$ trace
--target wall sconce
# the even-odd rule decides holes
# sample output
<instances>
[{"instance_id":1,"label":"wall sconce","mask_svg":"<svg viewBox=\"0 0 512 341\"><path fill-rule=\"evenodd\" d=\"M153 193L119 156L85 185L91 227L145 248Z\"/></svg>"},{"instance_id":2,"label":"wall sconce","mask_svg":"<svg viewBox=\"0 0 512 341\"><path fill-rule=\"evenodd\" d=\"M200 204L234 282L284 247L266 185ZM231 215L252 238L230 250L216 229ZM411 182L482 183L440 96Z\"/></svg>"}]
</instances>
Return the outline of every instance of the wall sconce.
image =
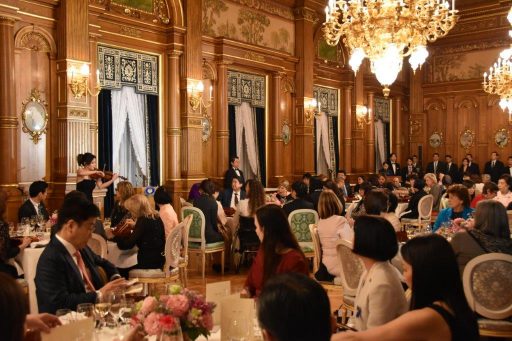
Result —
<instances>
[{"instance_id":1,"label":"wall sconce","mask_svg":"<svg viewBox=\"0 0 512 341\"><path fill-rule=\"evenodd\" d=\"M371 120L370 117L371 113L371 109L368 109L366 106L362 105L356 105L356 119L358 128L362 129L366 125L367 125L371 124Z\"/></svg>"},{"instance_id":2,"label":"wall sconce","mask_svg":"<svg viewBox=\"0 0 512 341\"><path fill-rule=\"evenodd\" d=\"M78 71L75 66L71 66L68 70L68 76L70 79L69 85L72 93L75 99L80 99L88 93L92 96L98 96L101 89L99 75L99 70L96 71L96 85L93 90L94 92L89 88L87 84L90 74L89 68L88 64L84 63Z\"/></svg>"},{"instance_id":3,"label":"wall sconce","mask_svg":"<svg viewBox=\"0 0 512 341\"><path fill-rule=\"evenodd\" d=\"M313 118L314 117L318 115L320 111L320 105L315 98L304 97L304 114L307 122L310 122Z\"/></svg>"},{"instance_id":4,"label":"wall sconce","mask_svg":"<svg viewBox=\"0 0 512 341\"><path fill-rule=\"evenodd\" d=\"M187 87L187 90L189 98L189 103L192 108L194 112L201 107L205 109L210 107L212 102L212 93L214 87L210 86L208 103L206 105L203 101L204 85L202 81L193 80L189 80Z\"/></svg>"}]
</instances>

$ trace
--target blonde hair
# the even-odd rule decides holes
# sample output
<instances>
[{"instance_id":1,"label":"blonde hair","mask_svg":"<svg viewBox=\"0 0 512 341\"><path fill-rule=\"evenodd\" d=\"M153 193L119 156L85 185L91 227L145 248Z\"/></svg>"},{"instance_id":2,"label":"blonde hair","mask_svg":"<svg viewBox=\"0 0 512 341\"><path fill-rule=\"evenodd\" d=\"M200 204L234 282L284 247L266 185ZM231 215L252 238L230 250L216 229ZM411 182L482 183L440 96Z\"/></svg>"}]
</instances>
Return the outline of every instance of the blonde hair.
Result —
<instances>
[{"instance_id":1,"label":"blonde hair","mask_svg":"<svg viewBox=\"0 0 512 341\"><path fill-rule=\"evenodd\" d=\"M322 191L319 198L318 211L320 219L326 219L334 215L341 215L343 210L343 206L338 198L334 192L330 191Z\"/></svg>"},{"instance_id":2,"label":"blonde hair","mask_svg":"<svg viewBox=\"0 0 512 341\"><path fill-rule=\"evenodd\" d=\"M424 180L428 180L426 179L429 178L435 183L437 183L437 178L435 174L433 173L426 173L424 176Z\"/></svg>"},{"instance_id":3,"label":"blonde hair","mask_svg":"<svg viewBox=\"0 0 512 341\"><path fill-rule=\"evenodd\" d=\"M123 203L129 198L135 194L133 186L129 181L123 181L118 183L117 188L120 200L120 203Z\"/></svg>"},{"instance_id":4,"label":"blonde hair","mask_svg":"<svg viewBox=\"0 0 512 341\"><path fill-rule=\"evenodd\" d=\"M125 208L132 214L132 217L136 219L140 217L144 217L153 219L158 217L158 212L154 210L151 206L149 201L145 195L139 194L135 194L126 200L124 203Z\"/></svg>"},{"instance_id":5,"label":"blonde hair","mask_svg":"<svg viewBox=\"0 0 512 341\"><path fill-rule=\"evenodd\" d=\"M290 184L288 180L283 180L279 185L279 187L284 187L288 192L290 189Z\"/></svg>"}]
</instances>

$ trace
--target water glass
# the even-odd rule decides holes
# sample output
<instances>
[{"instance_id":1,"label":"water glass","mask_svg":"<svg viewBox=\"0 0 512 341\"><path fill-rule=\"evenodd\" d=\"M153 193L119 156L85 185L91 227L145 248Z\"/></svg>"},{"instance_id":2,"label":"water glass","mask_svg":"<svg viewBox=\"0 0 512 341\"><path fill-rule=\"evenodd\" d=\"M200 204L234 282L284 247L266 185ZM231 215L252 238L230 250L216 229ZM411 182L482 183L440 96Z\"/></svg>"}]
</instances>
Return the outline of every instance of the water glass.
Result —
<instances>
[{"instance_id":1,"label":"water glass","mask_svg":"<svg viewBox=\"0 0 512 341\"><path fill-rule=\"evenodd\" d=\"M105 217L104 222L103 224L105 229L110 228L111 228L111 220L110 218L106 218Z\"/></svg>"},{"instance_id":2,"label":"water glass","mask_svg":"<svg viewBox=\"0 0 512 341\"><path fill-rule=\"evenodd\" d=\"M106 296L106 302L110 303L110 313L113 317L113 322L116 326L117 324L120 316L120 312L122 304L125 300L125 296L123 292L121 291L111 291L113 292L109 292Z\"/></svg>"},{"instance_id":3,"label":"water glass","mask_svg":"<svg viewBox=\"0 0 512 341\"><path fill-rule=\"evenodd\" d=\"M74 319L72 315L72 311L69 309L58 309L55 315L61 320L62 324L67 324L74 321Z\"/></svg>"},{"instance_id":4,"label":"water glass","mask_svg":"<svg viewBox=\"0 0 512 341\"><path fill-rule=\"evenodd\" d=\"M82 314L85 317L95 319L95 315L94 304L90 303L83 303L77 305L77 312L78 314Z\"/></svg>"},{"instance_id":5,"label":"water glass","mask_svg":"<svg viewBox=\"0 0 512 341\"><path fill-rule=\"evenodd\" d=\"M37 226L37 215L34 215L30 217L30 225L33 229L34 228Z\"/></svg>"},{"instance_id":6,"label":"water glass","mask_svg":"<svg viewBox=\"0 0 512 341\"><path fill-rule=\"evenodd\" d=\"M133 309L135 302L133 299L126 299L120 304L119 317L120 320L122 326L130 323L132 315L133 315Z\"/></svg>"},{"instance_id":7,"label":"water glass","mask_svg":"<svg viewBox=\"0 0 512 341\"><path fill-rule=\"evenodd\" d=\"M99 322L100 323L96 326L100 328L105 325L106 318L107 316L110 312L111 304L106 302L102 302L104 303L99 303L95 304L95 312L98 318Z\"/></svg>"}]
</instances>

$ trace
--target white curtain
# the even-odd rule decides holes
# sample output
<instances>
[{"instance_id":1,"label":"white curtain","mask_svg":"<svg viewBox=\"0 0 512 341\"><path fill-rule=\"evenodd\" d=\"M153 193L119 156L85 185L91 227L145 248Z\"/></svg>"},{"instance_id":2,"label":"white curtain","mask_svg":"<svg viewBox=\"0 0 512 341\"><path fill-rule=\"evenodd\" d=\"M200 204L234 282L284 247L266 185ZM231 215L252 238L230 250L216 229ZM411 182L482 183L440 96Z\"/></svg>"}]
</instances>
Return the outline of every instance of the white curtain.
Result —
<instances>
[{"instance_id":1,"label":"white curtain","mask_svg":"<svg viewBox=\"0 0 512 341\"><path fill-rule=\"evenodd\" d=\"M145 95L137 94L134 88L126 86L119 90L112 90L111 94L112 98L112 134L113 170L120 173L121 175L130 176L128 179L136 184L135 175L140 174L147 177L148 161L146 145Z\"/></svg>"},{"instance_id":2,"label":"white curtain","mask_svg":"<svg viewBox=\"0 0 512 341\"><path fill-rule=\"evenodd\" d=\"M316 144L317 166L317 173L322 174L329 175L329 169L332 169L330 153L329 142L329 127L327 114L323 113L317 117L315 122L316 126Z\"/></svg>"},{"instance_id":3,"label":"white curtain","mask_svg":"<svg viewBox=\"0 0 512 341\"><path fill-rule=\"evenodd\" d=\"M376 156L376 171L377 171L381 168L382 164L386 159L386 155L385 134L385 125L381 119L379 119L375 124L375 136L376 142L375 146Z\"/></svg>"},{"instance_id":4,"label":"white curtain","mask_svg":"<svg viewBox=\"0 0 512 341\"><path fill-rule=\"evenodd\" d=\"M256 122L255 118L256 112L247 102L243 102L240 106L235 107L236 144L237 148L237 154L240 159L241 168L245 175L246 180L247 179L255 178L260 179L261 175L259 171L259 160L257 144L258 144L257 137Z\"/></svg>"}]
</instances>

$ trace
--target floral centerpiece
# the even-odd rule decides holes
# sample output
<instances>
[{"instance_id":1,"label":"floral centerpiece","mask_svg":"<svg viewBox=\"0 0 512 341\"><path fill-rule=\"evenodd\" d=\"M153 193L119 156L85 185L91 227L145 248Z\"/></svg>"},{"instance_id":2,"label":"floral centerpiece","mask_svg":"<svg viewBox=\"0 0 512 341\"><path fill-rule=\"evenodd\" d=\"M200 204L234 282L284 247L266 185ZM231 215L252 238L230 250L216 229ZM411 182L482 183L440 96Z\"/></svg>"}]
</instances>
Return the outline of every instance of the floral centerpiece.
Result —
<instances>
[{"instance_id":1,"label":"floral centerpiece","mask_svg":"<svg viewBox=\"0 0 512 341\"><path fill-rule=\"evenodd\" d=\"M213 318L212 314L216 304L206 302L204 297L196 292L183 288L178 285L173 285L169 290L169 294L157 297L149 296L136 304L134 314L132 317L132 325L142 325L144 332L148 335L156 335L159 337L166 335L170 336L181 334L189 339L194 340L201 335L208 337L213 327Z\"/></svg>"}]
</instances>

